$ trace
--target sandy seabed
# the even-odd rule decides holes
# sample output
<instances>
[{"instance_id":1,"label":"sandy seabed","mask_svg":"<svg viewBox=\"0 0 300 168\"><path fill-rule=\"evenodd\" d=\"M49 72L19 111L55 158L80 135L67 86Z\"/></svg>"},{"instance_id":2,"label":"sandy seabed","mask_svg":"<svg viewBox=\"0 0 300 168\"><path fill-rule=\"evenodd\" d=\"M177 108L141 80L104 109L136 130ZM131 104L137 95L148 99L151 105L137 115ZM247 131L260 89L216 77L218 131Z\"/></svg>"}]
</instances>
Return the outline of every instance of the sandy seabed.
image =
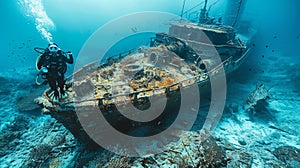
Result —
<instances>
[{"instance_id":1,"label":"sandy seabed","mask_svg":"<svg viewBox=\"0 0 300 168\"><path fill-rule=\"evenodd\" d=\"M293 63L287 56L275 59L268 58L255 68L248 68L253 65L247 62L238 71L231 74L227 84L228 92L226 106L221 120L212 134L216 146L215 150L220 150L218 155L224 154L224 164L219 164L220 167L300 167L300 161L300 82L300 73L297 63ZM48 115L41 114L41 109L33 103L34 99L42 94L46 87L36 87L35 82L35 69L29 68L22 68L0 73L0 118L1 122L0 129L0 167L108 167L125 166L136 167L196 167L200 163L210 165L206 162L216 162L212 159L201 160L201 155L194 150L200 147L196 131L187 132L178 143L170 144L172 149L161 154L139 158L131 158L115 155L104 150L92 151L87 151L83 145L76 141L72 134L59 123ZM269 99L256 105L253 110L245 110L243 107L249 94L260 84L264 84L269 90Z\"/></svg>"}]
</instances>

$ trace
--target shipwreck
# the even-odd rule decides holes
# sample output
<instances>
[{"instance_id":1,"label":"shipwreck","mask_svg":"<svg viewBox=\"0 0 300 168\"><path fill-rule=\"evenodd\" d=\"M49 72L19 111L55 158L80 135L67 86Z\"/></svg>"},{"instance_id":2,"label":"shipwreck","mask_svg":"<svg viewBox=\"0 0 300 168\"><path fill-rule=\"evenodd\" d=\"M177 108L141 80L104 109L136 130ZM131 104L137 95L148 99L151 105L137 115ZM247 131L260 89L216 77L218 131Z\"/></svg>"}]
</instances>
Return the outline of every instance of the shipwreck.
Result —
<instances>
[{"instance_id":1,"label":"shipwreck","mask_svg":"<svg viewBox=\"0 0 300 168\"><path fill-rule=\"evenodd\" d=\"M181 21L168 23L170 27L168 33L156 33L156 36L151 39L149 47L140 47L135 51L131 51L118 57L111 57L101 64L93 62L74 72L73 77L77 80L70 80L66 85L66 89L69 97L63 100L59 103L52 103L49 97L53 92L48 88L43 95L34 101L43 107L43 112L49 114L64 125L79 141L86 143L91 142L91 138L82 127L82 122L92 128L100 130L106 131L102 123L97 123L92 120L86 121L82 121L83 118L95 118L100 113L96 113L93 109L97 108L108 122L116 129L123 133L127 133L142 126L155 126L156 129L152 129L142 135L130 133L135 136L149 136L165 129L174 121L180 107L180 91L195 85L197 85L201 93L209 93L210 89L210 78L219 77L213 75L222 68L227 74L232 72L239 68L246 58L249 51L248 45L251 41L251 37L240 36L233 27L222 24L209 17L207 9L207 0L202 8L198 22L187 22ZM130 120L132 107L136 108L142 111L147 109L151 106L160 106L162 102L167 102L162 114L148 122ZM189 111L198 112L198 109L184 109L188 115ZM220 59L220 62L211 59L217 55ZM97 135L93 135L93 140L102 138ZM126 114L118 112L120 108L124 110ZM139 115L137 112L131 115Z\"/></svg>"}]
</instances>

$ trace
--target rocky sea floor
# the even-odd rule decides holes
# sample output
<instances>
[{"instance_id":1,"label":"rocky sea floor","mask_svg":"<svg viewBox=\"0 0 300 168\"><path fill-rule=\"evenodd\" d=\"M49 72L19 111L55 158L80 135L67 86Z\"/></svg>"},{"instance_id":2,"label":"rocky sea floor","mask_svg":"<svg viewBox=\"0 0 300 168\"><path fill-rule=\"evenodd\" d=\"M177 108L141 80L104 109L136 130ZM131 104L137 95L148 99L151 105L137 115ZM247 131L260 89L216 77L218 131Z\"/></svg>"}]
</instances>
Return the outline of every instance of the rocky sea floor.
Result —
<instances>
[{"instance_id":1,"label":"rocky sea floor","mask_svg":"<svg viewBox=\"0 0 300 168\"><path fill-rule=\"evenodd\" d=\"M22 68L5 72L0 74L0 118L1 122L0 131L0 167L85 167L202 167L296 167L300 167L300 94L300 72L297 64L283 58L267 60L268 65L261 64L260 68L250 69L251 64L247 63L237 72L231 75L227 85L228 90L227 103L221 120L211 136L204 141L200 141L199 131L186 131L178 142L169 144L170 149L160 154L147 156L140 158L131 158L124 156L119 156L104 150L89 151L73 137L73 135L54 119L47 115L42 114L40 109L32 100L41 95L46 87L36 87L35 82L35 69L29 68ZM259 101L249 110L244 109L249 95L261 83L269 90L268 100ZM269 67L261 72L263 66Z\"/></svg>"}]
</instances>

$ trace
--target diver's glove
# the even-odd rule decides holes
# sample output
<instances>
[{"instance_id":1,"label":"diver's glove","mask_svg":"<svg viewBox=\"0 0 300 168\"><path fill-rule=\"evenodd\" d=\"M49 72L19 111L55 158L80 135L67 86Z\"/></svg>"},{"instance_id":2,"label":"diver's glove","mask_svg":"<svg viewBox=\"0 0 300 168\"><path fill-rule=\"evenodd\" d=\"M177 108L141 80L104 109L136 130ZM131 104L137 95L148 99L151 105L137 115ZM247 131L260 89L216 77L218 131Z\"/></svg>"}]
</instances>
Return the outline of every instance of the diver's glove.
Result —
<instances>
[{"instance_id":1,"label":"diver's glove","mask_svg":"<svg viewBox=\"0 0 300 168\"><path fill-rule=\"evenodd\" d=\"M71 51L67 51L65 55L68 57L66 58L70 61L67 63L73 64L73 56Z\"/></svg>"},{"instance_id":2,"label":"diver's glove","mask_svg":"<svg viewBox=\"0 0 300 168\"><path fill-rule=\"evenodd\" d=\"M70 56L73 54L69 51L65 52L64 53L65 57L68 59L70 59Z\"/></svg>"},{"instance_id":3,"label":"diver's glove","mask_svg":"<svg viewBox=\"0 0 300 168\"><path fill-rule=\"evenodd\" d=\"M69 55L72 55L72 52L70 51L65 52Z\"/></svg>"},{"instance_id":4,"label":"diver's glove","mask_svg":"<svg viewBox=\"0 0 300 168\"><path fill-rule=\"evenodd\" d=\"M45 67L43 65L39 72L39 76L40 74L44 79L47 73L48 73L48 69Z\"/></svg>"},{"instance_id":5,"label":"diver's glove","mask_svg":"<svg viewBox=\"0 0 300 168\"><path fill-rule=\"evenodd\" d=\"M48 69L47 68L43 66L40 70L40 72L45 74L48 73Z\"/></svg>"}]
</instances>

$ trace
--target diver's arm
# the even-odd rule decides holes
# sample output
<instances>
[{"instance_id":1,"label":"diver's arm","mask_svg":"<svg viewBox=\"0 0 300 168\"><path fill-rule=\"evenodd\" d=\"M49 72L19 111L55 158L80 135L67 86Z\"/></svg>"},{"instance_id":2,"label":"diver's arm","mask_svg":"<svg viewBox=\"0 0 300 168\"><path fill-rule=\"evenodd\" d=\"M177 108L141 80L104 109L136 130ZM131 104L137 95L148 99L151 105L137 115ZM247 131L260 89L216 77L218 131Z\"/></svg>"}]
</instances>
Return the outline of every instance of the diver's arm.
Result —
<instances>
[{"instance_id":1,"label":"diver's arm","mask_svg":"<svg viewBox=\"0 0 300 168\"><path fill-rule=\"evenodd\" d=\"M73 64L73 60L74 62L73 57L73 56L71 52L69 51L67 52L62 53L64 54L65 61L70 64Z\"/></svg>"}]
</instances>

